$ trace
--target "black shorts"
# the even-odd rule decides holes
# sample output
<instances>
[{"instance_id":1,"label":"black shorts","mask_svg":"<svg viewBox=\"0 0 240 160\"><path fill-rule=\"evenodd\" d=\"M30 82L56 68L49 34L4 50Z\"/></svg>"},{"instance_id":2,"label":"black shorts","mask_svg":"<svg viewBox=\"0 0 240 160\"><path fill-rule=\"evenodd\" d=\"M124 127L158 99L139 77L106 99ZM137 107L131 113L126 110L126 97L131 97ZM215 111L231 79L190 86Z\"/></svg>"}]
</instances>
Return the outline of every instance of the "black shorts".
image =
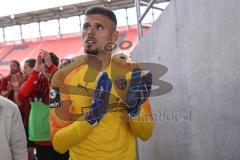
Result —
<instances>
[{"instance_id":1,"label":"black shorts","mask_svg":"<svg viewBox=\"0 0 240 160\"><path fill-rule=\"evenodd\" d=\"M38 160L69 160L69 154L67 151L65 154L61 154L54 150L52 146L47 146L35 144L37 155L36 155Z\"/></svg>"}]
</instances>

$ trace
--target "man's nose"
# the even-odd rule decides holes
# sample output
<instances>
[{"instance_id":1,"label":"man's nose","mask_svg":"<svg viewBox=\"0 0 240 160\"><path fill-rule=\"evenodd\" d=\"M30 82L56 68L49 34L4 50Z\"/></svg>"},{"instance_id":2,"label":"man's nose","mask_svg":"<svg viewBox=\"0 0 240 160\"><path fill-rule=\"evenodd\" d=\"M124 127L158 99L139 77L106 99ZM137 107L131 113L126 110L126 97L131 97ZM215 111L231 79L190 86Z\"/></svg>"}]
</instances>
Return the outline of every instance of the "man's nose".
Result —
<instances>
[{"instance_id":1,"label":"man's nose","mask_svg":"<svg viewBox=\"0 0 240 160\"><path fill-rule=\"evenodd\" d=\"M92 26L88 31L88 35L93 35L91 36L95 35L95 30Z\"/></svg>"}]
</instances>

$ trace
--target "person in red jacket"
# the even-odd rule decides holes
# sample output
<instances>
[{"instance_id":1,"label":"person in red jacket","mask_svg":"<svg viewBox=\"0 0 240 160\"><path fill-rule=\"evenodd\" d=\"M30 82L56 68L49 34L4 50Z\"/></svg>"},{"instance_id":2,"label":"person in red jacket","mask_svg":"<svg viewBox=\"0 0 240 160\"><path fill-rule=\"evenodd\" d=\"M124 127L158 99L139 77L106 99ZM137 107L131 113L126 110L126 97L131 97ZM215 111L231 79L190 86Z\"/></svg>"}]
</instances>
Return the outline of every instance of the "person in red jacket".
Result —
<instances>
[{"instance_id":1,"label":"person in red jacket","mask_svg":"<svg viewBox=\"0 0 240 160\"><path fill-rule=\"evenodd\" d=\"M34 101L40 101L48 105L49 101L49 96L50 82L52 75L56 72L58 68L57 67L59 63L59 59L54 53L50 53L42 50L41 51L38 56L35 64L34 69L30 75L21 87L18 94L18 100L22 102L27 99L29 99L33 102ZM65 154L60 154L54 150L50 141L37 141L35 143L37 154L37 156L38 160L67 160L69 155Z\"/></svg>"},{"instance_id":2,"label":"person in red jacket","mask_svg":"<svg viewBox=\"0 0 240 160\"><path fill-rule=\"evenodd\" d=\"M11 82L11 79L17 77L18 79L22 77L22 74L20 68L20 63L18 61L14 60L13 59L10 63L10 74L2 79L1 88L1 95L8 98L9 99L14 102L14 89Z\"/></svg>"}]
</instances>

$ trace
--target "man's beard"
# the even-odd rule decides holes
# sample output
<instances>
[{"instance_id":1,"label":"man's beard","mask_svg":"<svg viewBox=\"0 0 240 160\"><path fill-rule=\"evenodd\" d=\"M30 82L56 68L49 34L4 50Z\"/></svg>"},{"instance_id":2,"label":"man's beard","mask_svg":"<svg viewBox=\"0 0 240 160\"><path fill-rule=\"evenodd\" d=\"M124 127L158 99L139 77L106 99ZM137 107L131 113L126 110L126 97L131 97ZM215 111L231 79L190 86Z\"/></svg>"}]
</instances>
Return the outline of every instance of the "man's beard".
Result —
<instances>
[{"instance_id":1,"label":"man's beard","mask_svg":"<svg viewBox=\"0 0 240 160\"><path fill-rule=\"evenodd\" d=\"M96 49L92 50L94 49L85 49L85 53L91 55L97 55L99 51Z\"/></svg>"}]
</instances>

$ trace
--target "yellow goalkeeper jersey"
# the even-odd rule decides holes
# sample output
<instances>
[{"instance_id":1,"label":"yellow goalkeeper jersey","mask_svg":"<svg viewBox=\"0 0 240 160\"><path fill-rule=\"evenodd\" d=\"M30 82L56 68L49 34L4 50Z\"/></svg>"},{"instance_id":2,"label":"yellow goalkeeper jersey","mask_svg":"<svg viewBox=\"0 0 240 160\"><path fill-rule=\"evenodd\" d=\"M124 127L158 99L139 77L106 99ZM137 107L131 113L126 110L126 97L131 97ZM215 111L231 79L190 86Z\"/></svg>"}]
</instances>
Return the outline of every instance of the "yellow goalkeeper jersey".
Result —
<instances>
[{"instance_id":1,"label":"yellow goalkeeper jersey","mask_svg":"<svg viewBox=\"0 0 240 160\"><path fill-rule=\"evenodd\" d=\"M83 56L65 68L55 73L51 83L50 102L51 109L50 112L50 116L51 138L54 149L59 152L63 153L69 150L71 160L136 160L136 137L146 140L152 135L153 125L149 100L142 104L140 112L137 116L133 117L128 116L124 103L130 80L132 68L137 67L125 59L127 58L117 57L118 56L112 58L110 63L105 70L112 82L112 86L108 106L108 111L100 121L99 123L92 127L84 118L86 113L91 105L93 99L92 96L97 83L97 80L101 73L95 69L91 68L88 64L85 56Z\"/></svg>"}]
</instances>

